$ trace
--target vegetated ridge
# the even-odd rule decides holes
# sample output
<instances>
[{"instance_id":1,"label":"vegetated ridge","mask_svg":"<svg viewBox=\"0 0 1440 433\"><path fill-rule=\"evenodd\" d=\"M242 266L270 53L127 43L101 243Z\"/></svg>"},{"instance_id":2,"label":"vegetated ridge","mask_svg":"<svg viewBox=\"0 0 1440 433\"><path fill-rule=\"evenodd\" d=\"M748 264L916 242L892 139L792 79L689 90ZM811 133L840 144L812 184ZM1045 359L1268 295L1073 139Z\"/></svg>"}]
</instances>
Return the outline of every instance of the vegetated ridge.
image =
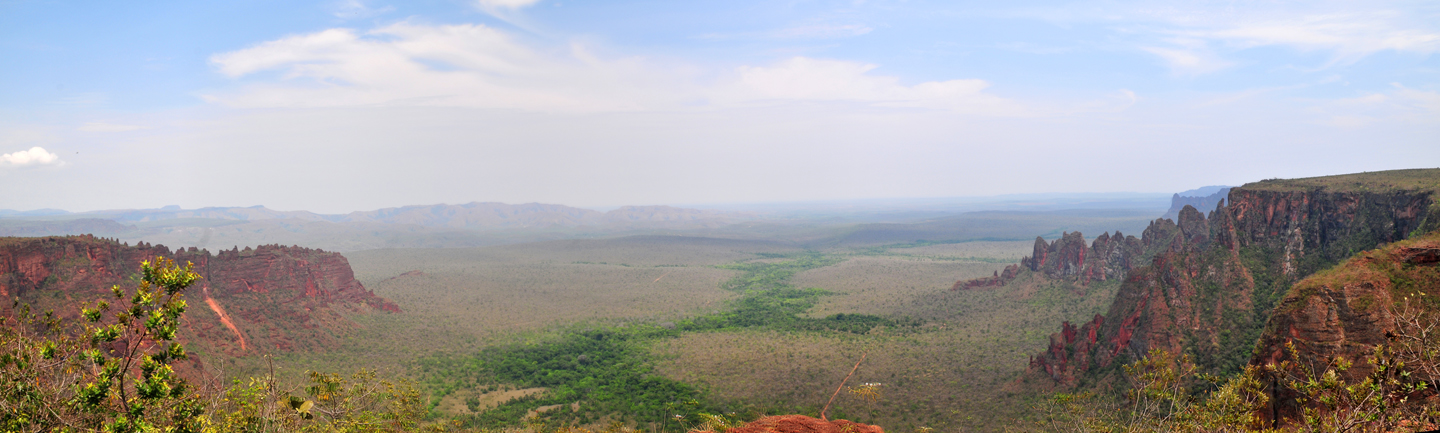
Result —
<instances>
[{"instance_id":1,"label":"vegetated ridge","mask_svg":"<svg viewBox=\"0 0 1440 433\"><path fill-rule=\"evenodd\" d=\"M1141 357L1153 348L1190 356L1204 372L1231 374L1249 362L1272 311L1298 281L1362 251L1440 229L1440 169L1417 169L1287 180L1266 180L1229 190L1228 203L1220 202L1208 218L1189 205L1180 210L1178 224L1158 219L1146 233L1146 244L1164 246L1140 265L1129 270L1108 312L1077 329L1067 324L1053 337L1050 349L1033 357L1030 370L1064 384L1073 384ZM1264 350L1255 356L1271 356Z\"/></svg>"},{"instance_id":2,"label":"vegetated ridge","mask_svg":"<svg viewBox=\"0 0 1440 433\"><path fill-rule=\"evenodd\" d=\"M396 304L375 295L355 279L348 262L341 254L312 249L277 245L221 251L215 254L194 248L172 251L165 246L142 243L127 245L108 239L82 235L78 236L28 238L0 238L0 296L33 306L36 310L55 309L57 314L76 314L65 306L71 300L89 301L109 298L112 285L133 285L140 262L158 257L171 258L182 264L192 261L195 271L204 277L190 294L191 304L180 336L196 344L198 352L217 352L231 355L335 346L337 333L342 333L354 325L340 314L340 310L400 312ZM3 306L7 315L12 305L8 301Z\"/></svg>"},{"instance_id":3,"label":"vegetated ridge","mask_svg":"<svg viewBox=\"0 0 1440 433\"><path fill-rule=\"evenodd\" d=\"M1338 372L1350 383L1357 383L1375 371L1375 366L1365 362L1377 345L1407 344L1419 334L1396 329L1420 314L1432 315L1440 311L1440 245L1440 231L1395 243L1356 255L1336 267L1317 273L1294 285L1275 309L1262 335L1251 363L1257 365L1277 364L1289 360L1310 366L1324 366L1341 357L1353 363L1353 368ZM1279 388L1271 398L1269 410L1261 415L1268 419L1294 419L1301 411L1294 391ZM1440 383L1440 371L1421 368L1405 379L1427 383L1424 390L1408 397L1431 407L1440 405L1437 387ZM1286 344L1293 345L1295 360Z\"/></svg>"}]
</instances>

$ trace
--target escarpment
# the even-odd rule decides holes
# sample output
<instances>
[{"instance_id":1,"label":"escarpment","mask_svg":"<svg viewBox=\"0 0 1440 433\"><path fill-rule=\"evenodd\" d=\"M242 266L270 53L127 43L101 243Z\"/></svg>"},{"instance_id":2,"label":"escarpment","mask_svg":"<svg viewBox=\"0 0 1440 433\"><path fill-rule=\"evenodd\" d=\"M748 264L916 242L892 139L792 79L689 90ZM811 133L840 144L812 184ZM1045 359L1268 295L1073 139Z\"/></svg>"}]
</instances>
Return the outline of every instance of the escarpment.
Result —
<instances>
[{"instance_id":1,"label":"escarpment","mask_svg":"<svg viewBox=\"0 0 1440 433\"><path fill-rule=\"evenodd\" d=\"M90 303L110 295L111 285L133 288L141 262L164 256L182 265L189 261L203 278L186 292L189 306L181 337L200 344L199 348L239 355L250 352L328 347L336 344L334 334L348 329L354 325L340 314L341 310L399 312L397 305L372 293L356 280L346 258L340 254L313 249L273 245L222 251L216 254L193 248L172 251L164 246L142 243L127 245L111 240L85 235L79 236L27 238L0 238L0 295L65 315L74 314L80 303Z\"/></svg>"},{"instance_id":2,"label":"escarpment","mask_svg":"<svg viewBox=\"0 0 1440 433\"><path fill-rule=\"evenodd\" d=\"M1405 345L1425 339L1420 329L1440 311L1440 243L1440 231L1392 244L1356 255L1338 266L1317 273L1295 284L1275 309L1256 347L1251 363L1255 365L1281 365L1284 360L1310 366L1325 366L1332 360L1343 358L1354 364L1339 374L1354 384L1375 370L1367 361L1377 345L1390 345L1393 353L1405 353L1416 348ZM1433 406L1440 403L1435 386L1440 383L1440 371L1420 367L1399 380L1429 382L1422 392L1409 396L1411 401ZM1264 414L1269 419L1296 418L1300 411L1294 392L1281 388L1272 391L1271 410ZM1297 367L1291 364L1290 373L1298 375Z\"/></svg>"},{"instance_id":3,"label":"escarpment","mask_svg":"<svg viewBox=\"0 0 1440 433\"><path fill-rule=\"evenodd\" d=\"M1051 339L1051 347L1031 359L1030 370L1066 384L1075 384L1089 372L1103 370L1134 360L1155 348L1189 355L1204 372L1231 373L1249 362L1269 316L1294 283L1359 252L1440 228L1440 204L1435 203L1440 185L1440 169L1395 171L1303 179L1262 181L1231 189L1227 201L1220 202L1208 216L1188 205L1180 211L1177 222L1158 220L1145 230L1130 268L1110 266L1123 281L1107 313L1078 328L1066 324ZM1074 251L1046 249L1042 252L1037 243L1036 254L1027 260L1037 272L1074 278L1088 276ZM1050 266L1057 250L1062 263Z\"/></svg>"}]
</instances>

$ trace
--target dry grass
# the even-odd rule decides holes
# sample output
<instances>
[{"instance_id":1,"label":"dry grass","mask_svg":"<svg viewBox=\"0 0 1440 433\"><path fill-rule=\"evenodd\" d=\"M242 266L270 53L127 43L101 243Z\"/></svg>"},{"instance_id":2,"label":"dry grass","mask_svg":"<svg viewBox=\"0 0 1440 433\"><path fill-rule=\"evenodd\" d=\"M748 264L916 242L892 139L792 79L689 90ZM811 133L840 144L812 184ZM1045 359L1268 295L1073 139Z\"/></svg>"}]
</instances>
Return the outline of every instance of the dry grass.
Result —
<instances>
[{"instance_id":1,"label":"dry grass","mask_svg":"<svg viewBox=\"0 0 1440 433\"><path fill-rule=\"evenodd\" d=\"M468 249L400 250L376 250L349 254L358 278L378 295L394 300L411 315L424 316L482 339L499 334L560 326L587 321L669 320L717 309L735 294L718 289L720 283L737 273L712 266L755 257L755 253L785 251L773 244L702 238L648 236L605 240L573 240Z\"/></svg>"},{"instance_id":2,"label":"dry grass","mask_svg":"<svg viewBox=\"0 0 1440 433\"><path fill-rule=\"evenodd\" d=\"M839 313L860 313L890 316L914 316L914 300L947 290L958 280L988 276L1004 268L1004 264L933 259L925 257L901 256L856 256L838 265L806 271L796 275L792 282L798 287L817 287L839 294L823 298L811 312L810 316L819 317ZM915 249L902 249L907 253Z\"/></svg>"},{"instance_id":3,"label":"dry grass","mask_svg":"<svg viewBox=\"0 0 1440 433\"><path fill-rule=\"evenodd\" d=\"M738 272L712 267L766 253L794 251L770 242L665 236L639 236L618 239L553 241L525 244L459 249L389 249L346 253L358 279L376 294L394 301L406 312L399 314L352 314L348 317L359 325L353 335L340 336L342 347L331 350L277 354L276 361L283 377L302 378L306 369L348 371L363 367L389 370L404 369L416 358L438 352L465 353L508 339L586 322L665 321L716 310L737 294L719 289L719 284ZM253 357L227 361L226 370L234 374L255 374L266 366L262 359Z\"/></svg>"},{"instance_id":4,"label":"dry grass","mask_svg":"<svg viewBox=\"0 0 1440 433\"><path fill-rule=\"evenodd\" d=\"M979 241L931 245L907 248L893 248L888 251L893 254L920 256L944 260L962 260L976 258L982 258L1001 259L1018 263L1022 257L1032 253L1034 243L1032 239L1023 241Z\"/></svg>"},{"instance_id":5,"label":"dry grass","mask_svg":"<svg viewBox=\"0 0 1440 433\"><path fill-rule=\"evenodd\" d=\"M1061 321L1081 322L1104 310L1118 285L1112 283L1081 288L1034 278L1029 273L1004 288L976 291L949 291L949 286L957 278L989 274L1003 265L928 261L907 257L856 257L839 265L807 271L794 278L803 287L817 287L846 294L824 298L816 310L825 314L857 312L925 318L928 322L919 333L848 335L762 331L733 331L692 334L659 343L651 349L663 360L657 371L668 377L701 385L715 396L738 407L747 405L817 411L862 352L870 355L852 382L882 382L883 398L874 403L854 396L843 397L837 408L853 420L882 425L891 430L905 431L924 426L949 431L996 431L1027 413L1032 394L1014 383L1028 365L1029 356L1043 349Z\"/></svg>"},{"instance_id":6,"label":"dry grass","mask_svg":"<svg viewBox=\"0 0 1440 433\"><path fill-rule=\"evenodd\" d=\"M998 290L958 292L948 290L956 280L990 275L1030 249L1031 241L1018 242L978 242L831 253L850 254L846 262L797 274L790 282L799 287L818 287L837 294L823 298L811 314L861 313L926 319L927 323L919 332L862 335L750 330L698 333L655 343L659 374L699 385L736 407L815 412L862 352L871 355L852 382L883 382L883 398L875 402L843 395L835 408L843 415L902 431L924 426L949 430L996 430L1003 421L1023 414L1029 394L1005 391L1063 320L1082 321L1105 308L1114 288L1092 287L1086 292L1025 278ZM340 351L301 355L277 364L341 367L384 364L397 365L436 351L466 352L510 338L587 322L662 321L716 310L737 294L718 289L721 282L737 274L712 265L765 259L756 254L794 252L786 246L762 242L666 237L640 237L605 240L562 241L480 248L436 250L376 250L348 254L359 279L378 294L396 301L407 313L352 316L364 327ZM479 390L462 390L440 402L443 413L468 414L463 400Z\"/></svg>"},{"instance_id":7,"label":"dry grass","mask_svg":"<svg viewBox=\"0 0 1440 433\"><path fill-rule=\"evenodd\" d=\"M436 410L445 415L465 415L478 413L470 409L464 400L475 397L479 402L476 409L483 411L497 406L506 401L537 394L544 392L547 388L525 388L523 389L500 389L487 392L482 389L469 389L459 390L443 398L436 407Z\"/></svg>"}]
</instances>

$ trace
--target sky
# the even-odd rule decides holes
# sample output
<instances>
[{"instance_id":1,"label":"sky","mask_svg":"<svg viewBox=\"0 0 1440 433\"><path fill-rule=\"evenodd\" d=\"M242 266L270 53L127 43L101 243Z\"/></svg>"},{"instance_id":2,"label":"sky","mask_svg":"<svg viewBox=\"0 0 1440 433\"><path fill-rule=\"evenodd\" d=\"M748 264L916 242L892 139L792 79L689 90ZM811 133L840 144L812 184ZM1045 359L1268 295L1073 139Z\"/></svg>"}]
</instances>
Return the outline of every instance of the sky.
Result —
<instances>
[{"instance_id":1,"label":"sky","mask_svg":"<svg viewBox=\"0 0 1440 433\"><path fill-rule=\"evenodd\" d=\"M760 1L382 0L101 2L0 0L0 209L98 209L264 205L274 209L339 213L405 205L483 201L599 206L985 196L1022 193L1167 192L1261 180L1440 166L1440 3L1432 1Z\"/></svg>"}]
</instances>

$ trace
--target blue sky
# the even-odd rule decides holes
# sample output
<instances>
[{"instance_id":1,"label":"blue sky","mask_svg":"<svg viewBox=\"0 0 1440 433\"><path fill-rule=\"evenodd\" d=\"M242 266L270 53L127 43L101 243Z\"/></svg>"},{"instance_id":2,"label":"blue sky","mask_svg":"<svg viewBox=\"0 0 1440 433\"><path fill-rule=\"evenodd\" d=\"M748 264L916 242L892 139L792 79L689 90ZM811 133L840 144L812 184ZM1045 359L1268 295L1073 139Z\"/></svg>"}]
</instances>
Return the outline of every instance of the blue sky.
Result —
<instances>
[{"instance_id":1,"label":"blue sky","mask_svg":"<svg viewBox=\"0 0 1440 433\"><path fill-rule=\"evenodd\" d=\"M262 205L335 213L402 205L468 201L543 202L588 206L966 196L1046 192L1172 192L1203 185L1440 165L1440 4L1432 2L1220 1L1048 2L804 1L781 2L537 1L533 0L146 2L0 1L0 161L0 209L85 209Z\"/></svg>"}]
</instances>

